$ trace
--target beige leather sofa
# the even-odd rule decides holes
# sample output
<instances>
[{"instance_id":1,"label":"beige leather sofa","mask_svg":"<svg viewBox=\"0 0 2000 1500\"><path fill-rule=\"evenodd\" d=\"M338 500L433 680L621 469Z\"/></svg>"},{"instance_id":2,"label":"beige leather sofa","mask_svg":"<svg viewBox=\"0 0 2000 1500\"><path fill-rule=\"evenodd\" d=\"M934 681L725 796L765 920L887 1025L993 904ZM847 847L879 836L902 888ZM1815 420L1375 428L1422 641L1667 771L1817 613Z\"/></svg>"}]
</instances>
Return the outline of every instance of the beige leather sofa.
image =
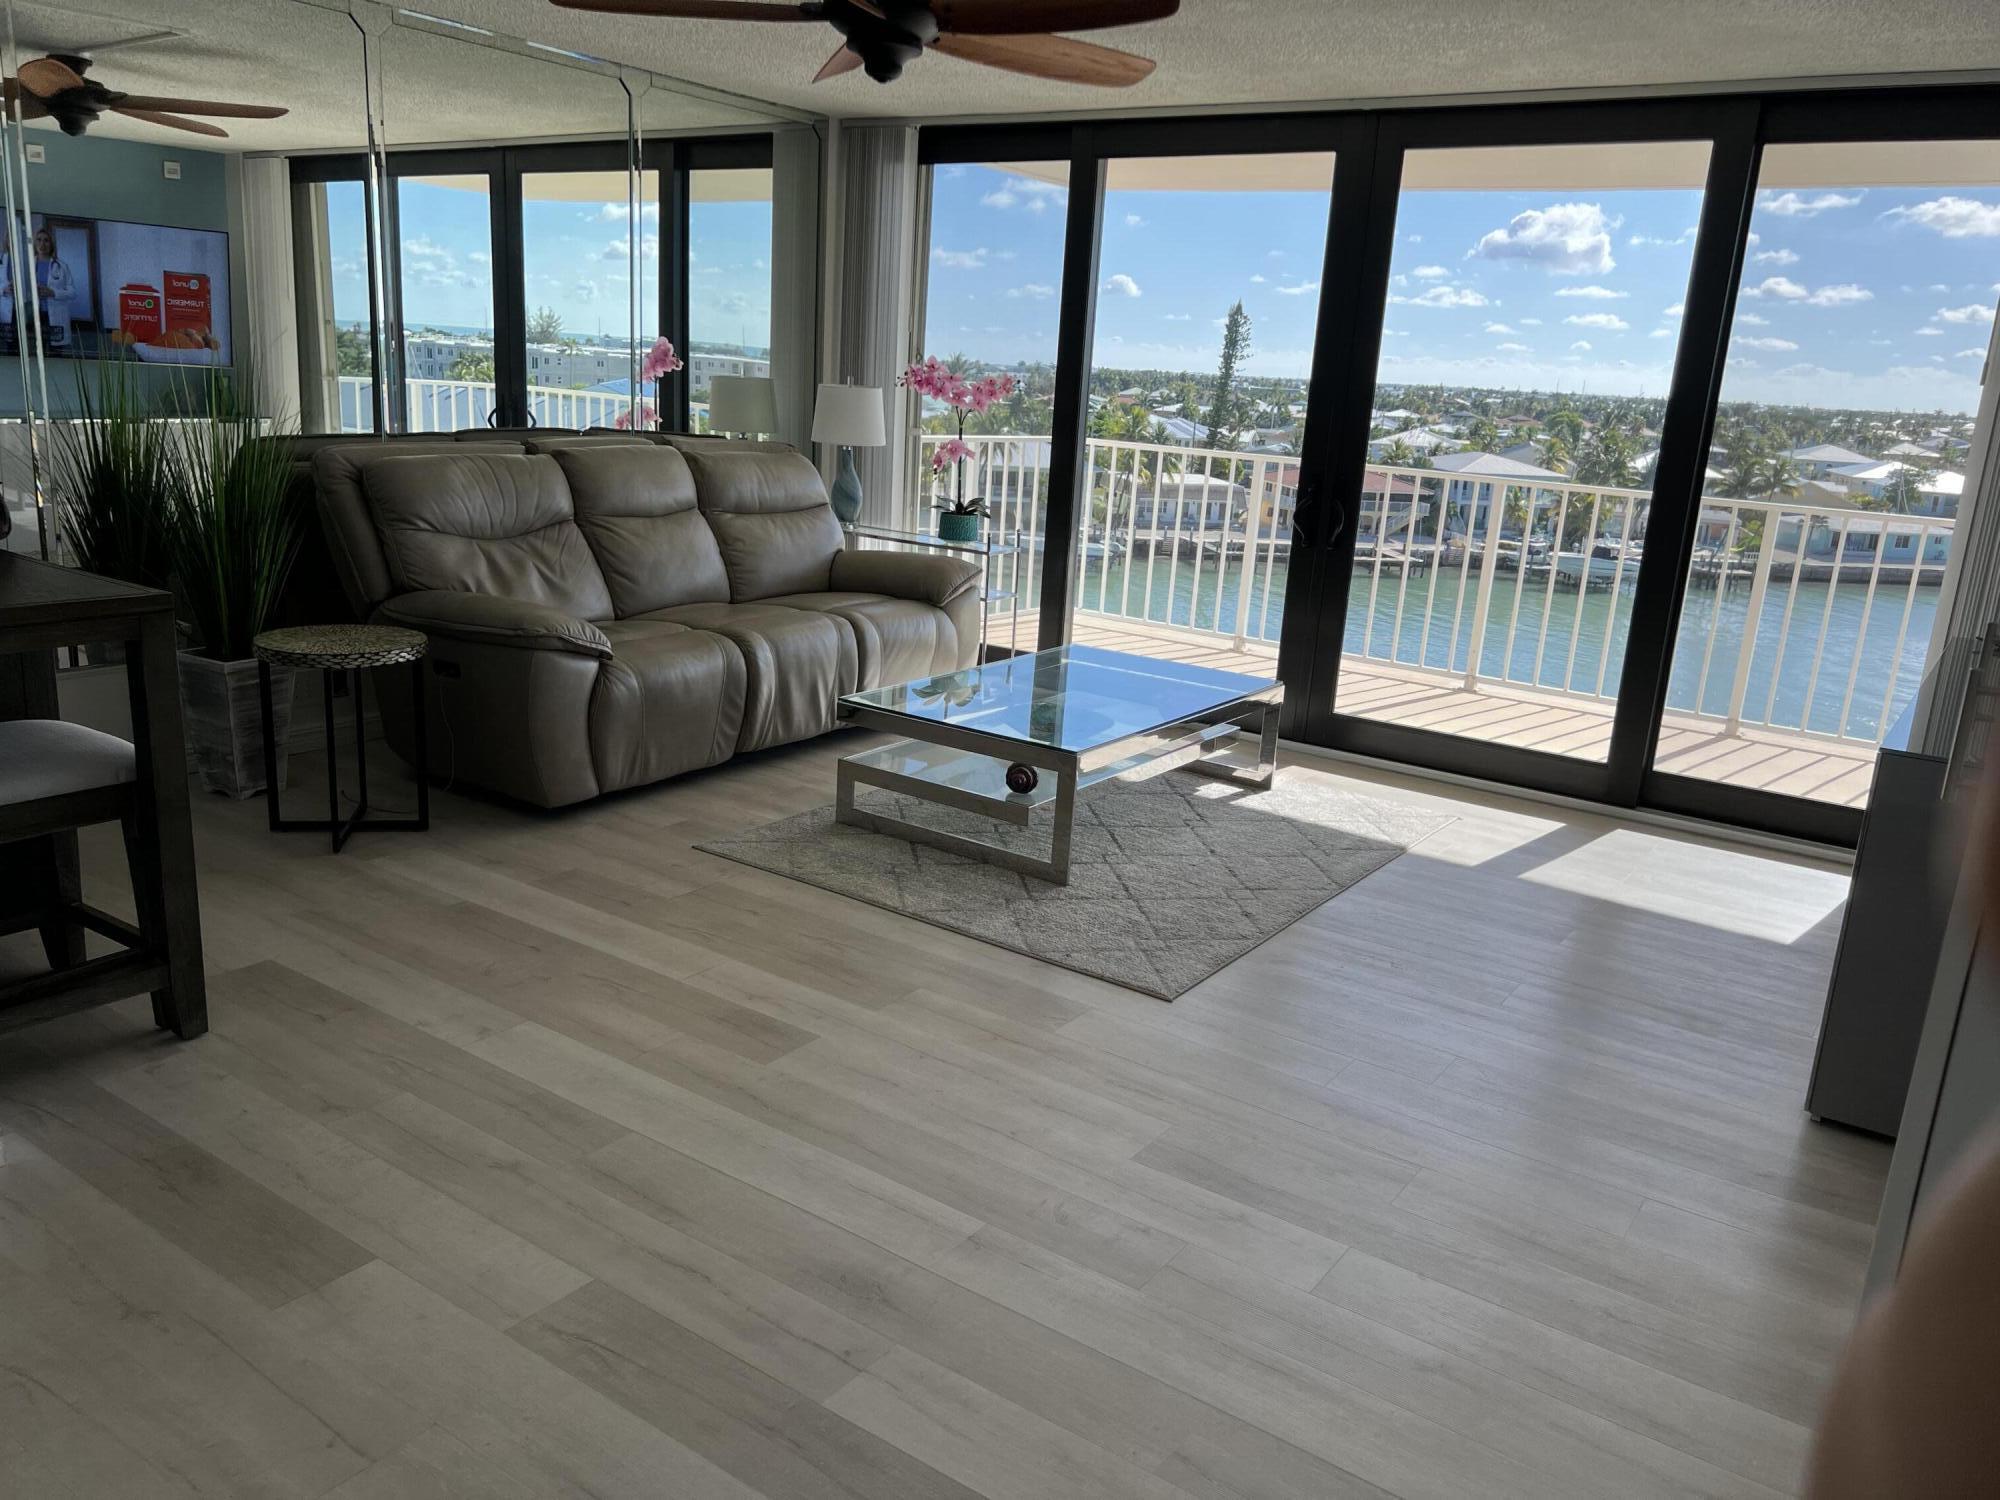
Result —
<instances>
[{"instance_id":1,"label":"beige leather sofa","mask_svg":"<svg viewBox=\"0 0 2000 1500\"><path fill-rule=\"evenodd\" d=\"M834 728L840 694L969 666L979 647L978 567L960 557L846 550L817 471L793 449L689 443L688 449L623 438L562 437L518 442L361 443L325 447L312 456L315 492L336 569L358 617L420 629L429 637L430 772L551 808L723 762L737 753L803 740ZM409 760L414 739L403 694L382 695L386 737Z\"/></svg>"}]
</instances>

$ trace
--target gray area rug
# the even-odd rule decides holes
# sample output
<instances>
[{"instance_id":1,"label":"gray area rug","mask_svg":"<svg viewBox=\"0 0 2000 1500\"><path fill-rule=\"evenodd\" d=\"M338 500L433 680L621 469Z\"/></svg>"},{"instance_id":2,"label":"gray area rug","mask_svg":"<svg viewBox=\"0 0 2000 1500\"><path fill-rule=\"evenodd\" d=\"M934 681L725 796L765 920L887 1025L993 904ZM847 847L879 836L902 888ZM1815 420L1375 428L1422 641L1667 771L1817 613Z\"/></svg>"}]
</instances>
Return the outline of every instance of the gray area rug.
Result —
<instances>
[{"instance_id":1,"label":"gray area rug","mask_svg":"<svg viewBox=\"0 0 2000 1500\"><path fill-rule=\"evenodd\" d=\"M1281 771L1272 789L1258 792L1181 771L1103 782L1081 794L1076 811L1070 884L1060 886L945 851L836 823L831 805L697 847L1169 1001L1453 821L1449 816L1411 810L1312 778L1293 778ZM1049 824L1040 818L1026 829L866 787L860 804L915 822L1046 855Z\"/></svg>"}]
</instances>

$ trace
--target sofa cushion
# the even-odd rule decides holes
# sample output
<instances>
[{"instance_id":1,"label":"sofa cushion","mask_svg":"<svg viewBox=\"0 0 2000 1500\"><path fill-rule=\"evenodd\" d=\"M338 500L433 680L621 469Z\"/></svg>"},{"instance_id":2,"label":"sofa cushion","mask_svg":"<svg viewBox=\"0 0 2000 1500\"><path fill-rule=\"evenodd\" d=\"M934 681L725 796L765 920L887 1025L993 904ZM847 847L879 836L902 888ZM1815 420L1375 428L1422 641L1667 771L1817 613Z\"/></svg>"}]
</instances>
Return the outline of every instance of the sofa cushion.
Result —
<instances>
[{"instance_id":1,"label":"sofa cushion","mask_svg":"<svg viewBox=\"0 0 2000 1500\"><path fill-rule=\"evenodd\" d=\"M295 457L308 464L314 496L335 568L357 619L365 619L396 589L362 485L362 474L376 462L433 454L464 454L475 450L444 435L425 438L328 435L289 439ZM518 443L491 441L481 444L476 451L515 455L524 451Z\"/></svg>"},{"instance_id":2,"label":"sofa cushion","mask_svg":"<svg viewBox=\"0 0 2000 1500\"><path fill-rule=\"evenodd\" d=\"M690 604L655 612L643 619L667 621L725 637L739 649L746 670L745 703L737 749L745 751L804 740L837 726L836 701L841 694L854 691L858 680L855 635L849 623L829 613L759 604Z\"/></svg>"},{"instance_id":3,"label":"sofa cushion","mask_svg":"<svg viewBox=\"0 0 2000 1500\"><path fill-rule=\"evenodd\" d=\"M444 590L495 595L543 604L584 620L606 619L614 613L605 580L578 526L562 468L549 456L503 456L460 451L449 456L397 457L370 465L362 474L365 493L397 591Z\"/></svg>"},{"instance_id":4,"label":"sofa cushion","mask_svg":"<svg viewBox=\"0 0 2000 1500\"><path fill-rule=\"evenodd\" d=\"M638 441L625 445L606 445L559 451L555 457L567 480L578 522L604 576L616 615L624 617L681 604L728 601L729 582L715 536L697 507L695 483L685 460L675 450Z\"/></svg>"},{"instance_id":5,"label":"sofa cushion","mask_svg":"<svg viewBox=\"0 0 2000 1500\"><path fill-rule=\"evenodd\" d=\"M601 667L590 705L589 730L592 758L600 788L605 791L645 784L727 760L737 748L745 706L745 659L737 645L717 634L659 620L613 620L602 626L614 653Z\"/></svg>"},{"instance_id":6,"label":"sofa cushion","mask_svg":"<svg viewBox=\"0 0 2000 1500\"><path fill-rule=\"evenodd\" d=\"M699 505L715 534L729 579L731 600L740 604L782 594L827 590L833 556L842 549L843 535L817 470L797 452L688 449L683 455L694 477Z\"/></svg>"},{"instance_id":7,"label":"sofa cushion","mask_svg":"<svg viewBox=\"0 0 2000 1500\"><path fill-rule=\"evenodd\" d=\"M767 605L807 610L832 615L845 621L854 633L857 651L857 690L901 683L957 669L961 648L957 627L944 609L924 602L875 594L832 591L778 596L760 602Z\"/></svg>"}]
</instances>

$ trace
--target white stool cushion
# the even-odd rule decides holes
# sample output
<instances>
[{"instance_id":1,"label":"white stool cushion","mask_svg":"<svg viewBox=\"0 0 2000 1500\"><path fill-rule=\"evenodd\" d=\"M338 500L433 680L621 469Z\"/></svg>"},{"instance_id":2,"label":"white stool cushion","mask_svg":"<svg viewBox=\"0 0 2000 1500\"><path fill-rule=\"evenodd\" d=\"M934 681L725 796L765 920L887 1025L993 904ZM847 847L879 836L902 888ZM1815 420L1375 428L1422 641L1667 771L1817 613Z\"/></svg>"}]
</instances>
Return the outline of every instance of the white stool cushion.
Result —
<instances>
[{"instance_id":1,"label":"white stool cushion","mask_svg":"<svg viewBox=\"0 0 2000 1500\"><path fill-rule=\"evenodd\" d=\"M132 782L137 775L133 745L115 736L64 720L0 720L0 805L18 804L53 796Z\"/></svg>"}]
</instances>

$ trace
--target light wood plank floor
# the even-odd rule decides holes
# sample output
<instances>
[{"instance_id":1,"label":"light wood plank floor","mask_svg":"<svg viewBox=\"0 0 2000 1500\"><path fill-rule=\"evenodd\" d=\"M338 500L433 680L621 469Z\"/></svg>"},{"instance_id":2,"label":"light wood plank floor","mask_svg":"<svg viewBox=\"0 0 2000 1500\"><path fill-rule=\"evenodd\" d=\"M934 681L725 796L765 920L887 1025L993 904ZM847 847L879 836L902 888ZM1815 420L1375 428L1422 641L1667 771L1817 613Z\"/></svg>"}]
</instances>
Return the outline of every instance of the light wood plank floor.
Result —
<instances>
[{"instance_id":1,"label":"light wood plank floor","mask_svg":"<svg viewBox=\"0 0 2000 1500\"><path fill-rule=\"evenodd\" d=\"M1170 1005L692 851L693 842L824 802L851 734L553 817L444 794L429 836L361 836L337 859L313 836L268 836L260 804L197 806L215 1030L194 1045L157 1038L134 1001L0 1041L0 1492L12 1496L1153 1497L1754 1497L1791 1491L1830 1361L1849 1327L1887 1155L1882 1144L1806 1122L1799 1105L1846 880L1838 871L1537 807L1341 772L1366 791L1455 813L1443 832Z\"/></svg>"},{"instance_id":2,"label":"light wood plank floor","mask_svg":"<svg viewBox=\"0 0 2000 1500\"><path fill-rule=\"evenodd\" d=\"M1337 698L1340 712L1502 744L1601 760L1609 754L1613 705L1508 684L1482 683L1476 690L1444 675L1371 659L1343 655ZM1729 736L1717 720L1669 712L1665 717L1655 765L1664 772L1859 808L1865 806L1874 766L1874 752L1861 744L1749 726ZM1231 670L1270 674L1276 659L1275 648L1255 643L1238 652L1230 639L1104 616L1078 615L1075 636L1082 643Z\"/></svg>"}]
</instances>

